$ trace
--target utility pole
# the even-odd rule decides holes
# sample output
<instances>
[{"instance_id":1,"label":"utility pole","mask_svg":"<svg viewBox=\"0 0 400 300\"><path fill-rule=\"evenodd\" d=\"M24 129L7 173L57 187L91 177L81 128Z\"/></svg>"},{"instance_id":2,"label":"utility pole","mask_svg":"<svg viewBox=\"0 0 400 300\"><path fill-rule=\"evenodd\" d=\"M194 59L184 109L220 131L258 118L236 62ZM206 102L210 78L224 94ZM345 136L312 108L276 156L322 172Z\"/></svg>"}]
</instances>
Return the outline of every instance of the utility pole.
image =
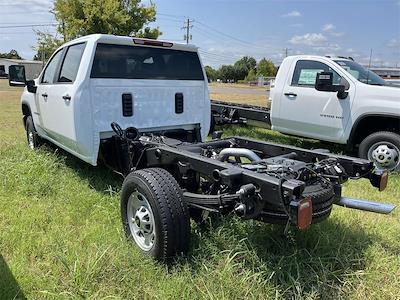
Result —
<instances>
[{"instance_id":1,"label":"utility pole","mask_svg":"<svg viewBox=\"0 0 400 300\"><path fill-rule=\"evenodd\" d=\"M370 52L369 62L368 69L372 68L371 67L372 53L372 49L371 47Z\"/></svg>"},{"instance_id":2,"label":"utility pole","mask_svg":"<svg viewBox=\"0 0 400 300\"><path fill-rule=\"evenodd\" d=\"M188 18L185 23L185 25L180 29L186 29L186 34L184 36L184 40L185 38L187 45L189 42L189 40L192 40L192 35L190 33L190 29L193 28L193 24L192 26L193 21Z\"/></svg>"},{"instance_id":3,"label":"utility pole","mask_svg":"<svg viewBox=\"0 0 400 300\"><path fill-rule=\"evenodd\" d=\"M285 53L285 57L289 56L288 55L288 51L293 49L285 48L284 49Z\"/></svg>"}]
</instances>

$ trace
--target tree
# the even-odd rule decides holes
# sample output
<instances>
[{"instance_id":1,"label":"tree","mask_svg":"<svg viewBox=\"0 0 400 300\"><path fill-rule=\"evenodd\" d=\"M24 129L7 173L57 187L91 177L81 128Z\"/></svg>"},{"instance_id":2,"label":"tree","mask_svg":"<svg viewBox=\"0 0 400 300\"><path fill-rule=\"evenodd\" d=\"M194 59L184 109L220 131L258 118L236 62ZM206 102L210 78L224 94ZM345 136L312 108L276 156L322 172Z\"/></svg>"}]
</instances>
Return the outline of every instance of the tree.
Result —
<instances>
[{"instance_id":1,"label":"tree","mask_svg":"<svg viewBox=\"0 0 400 300\"><path fill-rule=\"evenodd\" d=\"M233 66L231 65L223 65L218 71L219 74L221 78L224 82L230 81L235 79L235 70Z\"/></svg>"},{"instance_id":2,"label":"tree","mask_svg":"<svg viewBox=\"0 0 400 300\"><path fill-rule=\"evenodd\" d=\"M65 40L70 40L80 36L97 33L121 35L134 35L142 37L157 38L161 33L158 28L151 28L146 26L151 22L155 21L156 12L155 5L151 3L147 6L143 5L140 0L55 0L54 5L54 14L59 24L57 30L63 35Z\"/></svg>"},{"instance_id":3,"label":"tree","mask_svg":"<svg viewBox=\"0 0 400 300\"><path fill-rule=\"evenodd\" d=\"M252 70L250 70L248 74L245 79L245 80L249 82L251 81L255 81L257 79L256 72L253 68Z\"/></svg>"},{"instance_id":4,"label":"tree","mask_svg":"<svg viewBox=\"0 0 400 300\"><path fill-rule=\"evenodd\" d=\"M271 61L264 58L260 60L257 66L257 76L260 76L271 77L276 75L277 70L275 66Z\"/></svg>"},{"instance_id":5,"label":"tree","mask_svg":"<svg viewBox=\"0 0 400 300\"><path fill-rule=\"evenodd\" d=\"M207 75L208 80L211 81L216 81L218 78L218 71L214 69L210 66L205 66L205 70Z\"/></svg>"},{"instance_id":6,"label":"tree","mask_svg":"<svg viewBox=\"0 0 400 300\"><path fill-rule=\"evenodd\" d=\"M235 64L240 62L241 63L245 65L249 71L255 69L257 64L256 60L253 57L245 56L235 63Z\"/></svg>"},{"instance_id":7,"label":"tree","mask_svg":"<svg viewBox=\"0 0 400 300\"><path fill-rule=\"evenodd\" d=\"M48 33L38 31L36 32L37 36L37 45L33 47L32 47L36 52L36 53L33 58L34 60L47 61L58 47L63 43L63 41Z\"/></svg>"},{"instance_id":8,"label":"tree","mask_svg":"<svg viewBox=\"0 0 400 300\"><path fill-rule=\"evenodd\" d=\"M7 53L0 53L0 58L17 59L22 59L21 57L16 50L13 49L11 50Z\"/></svg>"}]
</instances>

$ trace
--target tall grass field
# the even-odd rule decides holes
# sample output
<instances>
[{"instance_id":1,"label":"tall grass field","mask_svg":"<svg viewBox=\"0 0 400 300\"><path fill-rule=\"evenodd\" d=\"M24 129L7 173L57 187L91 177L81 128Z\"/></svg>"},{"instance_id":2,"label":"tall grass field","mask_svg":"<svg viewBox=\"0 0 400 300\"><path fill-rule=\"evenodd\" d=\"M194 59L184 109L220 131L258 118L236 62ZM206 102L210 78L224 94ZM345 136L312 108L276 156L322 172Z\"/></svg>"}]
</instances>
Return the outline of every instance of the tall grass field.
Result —
<instances>
[{"instance_id":1,"label":"tall grass field","mask_svg":"<svg viewBox=\"0 0 400 300\"><path fill-rule=\"evenodd\" d=\"M400 299L400 214L399 209L390 215L382 215L335 207L329 219L302 232L291 229L286 237L283 233L285 228L251 221L242 221L234 216L211 222L205 229L192 224L191 245L189 255L168 266L157 263L141 255L137 249L124 238L119 212L119 194L123 179L104 168L94 168L53 147L45 146L34 152L28 149L21 119L20 99L21 89L8 87L6 80L0 80L0 299L225 299ZM371 199L400 205L400 175L392 173L387 191L379 192L365 180L352 181L345 184L344 196ZM226 127L225 135L239 135L310 148L322 147L319 143L284 136L265 129L249 127Z\"/></svg>"}]
</instances>

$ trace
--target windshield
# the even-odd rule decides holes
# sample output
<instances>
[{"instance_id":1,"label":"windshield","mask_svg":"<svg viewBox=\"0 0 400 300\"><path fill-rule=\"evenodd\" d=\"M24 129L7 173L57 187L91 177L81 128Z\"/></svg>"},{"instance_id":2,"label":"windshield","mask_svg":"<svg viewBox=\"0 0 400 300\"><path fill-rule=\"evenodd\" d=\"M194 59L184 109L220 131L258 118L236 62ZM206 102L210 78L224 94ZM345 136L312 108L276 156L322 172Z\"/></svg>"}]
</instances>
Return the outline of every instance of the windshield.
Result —
<instances>
[{"instance_id":1,"label":"windshield","mask_svg":"<svg viewBox=\"0 0 400 300\"><path fill-rule=\"evenodd\" d=\"M387 85L387 84L383 79L373 72L364 68L364 67L357 63L353 61L345 60L335 60L335 62L354 77L354 78L363 83L373 85Z\"/></svg>"}]
</instances>

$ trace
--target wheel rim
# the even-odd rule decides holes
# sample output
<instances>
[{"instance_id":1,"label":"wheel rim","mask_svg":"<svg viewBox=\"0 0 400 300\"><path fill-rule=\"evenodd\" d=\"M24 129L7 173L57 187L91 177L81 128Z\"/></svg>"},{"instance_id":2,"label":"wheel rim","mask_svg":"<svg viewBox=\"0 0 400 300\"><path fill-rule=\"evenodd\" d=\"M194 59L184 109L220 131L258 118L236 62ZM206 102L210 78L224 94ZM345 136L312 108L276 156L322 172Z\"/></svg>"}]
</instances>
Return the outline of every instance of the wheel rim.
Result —
<instances>
[{"instance_id":1,"label":"wheel rim","mask_svg":"<svg viewBox=\"0 0 400 300\"><path fill-rule=\"evenodd\" d=\"M35 148L34 139L34 133L31 131L29 131L28 134L28 145L30 149L34 149Z\"/></svg>"},{"instance_id":2,"label":"wheel rim","mask_svg":"<svg viewBox=\"0 0 400 300\"><path fill-rule=\"evenodd\" d=\"M400 162L400 152L399 148L395 145L389 142L379 142L374 144L369 148L368 153L368 159L374 162L375 166L379 169L384 169L391 170L395 169L399 166Z\"/></svg>"},{"instance_id":3,"label":"wheel rim","mask_svg":"<svg viewBox=\"0 0 400 300\"><path fill-rule=\"evenodd\" d=\"M134 191L131 195L128 201L127 208L127 214L129 227L133 238L137 245L144 251L150 251L154 245L155 239L155 227L154 216L150 205L148 201L144 195L137 191Z\"/></svg>"}]
</instances>

